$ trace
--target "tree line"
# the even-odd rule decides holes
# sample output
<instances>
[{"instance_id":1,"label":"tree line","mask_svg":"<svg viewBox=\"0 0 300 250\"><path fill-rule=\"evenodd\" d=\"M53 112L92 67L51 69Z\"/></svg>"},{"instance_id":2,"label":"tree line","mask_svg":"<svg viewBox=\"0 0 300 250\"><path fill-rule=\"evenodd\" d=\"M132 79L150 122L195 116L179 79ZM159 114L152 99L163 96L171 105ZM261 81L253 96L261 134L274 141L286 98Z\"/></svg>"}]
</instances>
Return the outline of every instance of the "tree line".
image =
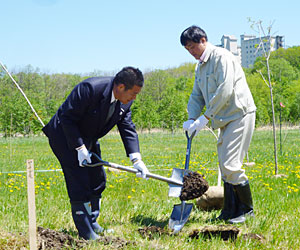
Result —
<instances>
[{"instance_id":1,"label":"tree line","mask_svg":"<svg viewBox=\"0 0 300 250\"><path fill-rule=\"evenodd\" d=\"M168 129L172 131L181 127L183 122L187 119L187 104L194 82L194 75L195 63L186 63L178 67L162 70L156 70L144 72L145 82L143 89L132 106L132 118L138 129L149 130L156 128ZM101 71L83 75L77 74L47 74L29 65L18 72L13 72L12 75L26 94L43 122L47 123L75 86L85 78L106 75ZM282 119L284 123L297 124L300 120L300 46L285 49L281 48L271 53L270 62L272 84L273 84L276 120L278 123L281 108ZM36 118L24 98L3 70L0 70L0 133L6 136L18 134L40 134L42 126ZM267 71L263 57L259 57L251 68L244 69L249 86L253 95L257 110L256 126L270 125L272 119L272 114L270 100L269 88L264 82L259 71L266 76ZM281 102L285 107L281 106Z\"/></svg>"}]
</instances>

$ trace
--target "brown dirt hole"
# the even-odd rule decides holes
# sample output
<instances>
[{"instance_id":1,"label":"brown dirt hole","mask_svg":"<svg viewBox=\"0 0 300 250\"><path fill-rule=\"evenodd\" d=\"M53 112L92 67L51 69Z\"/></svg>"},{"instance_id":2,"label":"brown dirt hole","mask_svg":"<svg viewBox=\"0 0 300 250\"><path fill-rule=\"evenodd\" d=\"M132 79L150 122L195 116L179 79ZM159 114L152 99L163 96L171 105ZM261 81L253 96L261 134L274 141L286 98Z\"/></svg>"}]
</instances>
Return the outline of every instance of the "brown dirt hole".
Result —
<instances>
[{"instance_id":1,"label":"brown dirt hole","mask_svg":"<svg viewBox=\"0 0 300 250\"><path fill-rule=\"evenodd\" d=\"M183 178L183 185L182 190L180 196L180 200L184 201L185 200L191 200L200 197L207 191L209 187L208 182L204 179L202 175L196 172L190 172L186 175Z\"/></svg>"}]
</instances>

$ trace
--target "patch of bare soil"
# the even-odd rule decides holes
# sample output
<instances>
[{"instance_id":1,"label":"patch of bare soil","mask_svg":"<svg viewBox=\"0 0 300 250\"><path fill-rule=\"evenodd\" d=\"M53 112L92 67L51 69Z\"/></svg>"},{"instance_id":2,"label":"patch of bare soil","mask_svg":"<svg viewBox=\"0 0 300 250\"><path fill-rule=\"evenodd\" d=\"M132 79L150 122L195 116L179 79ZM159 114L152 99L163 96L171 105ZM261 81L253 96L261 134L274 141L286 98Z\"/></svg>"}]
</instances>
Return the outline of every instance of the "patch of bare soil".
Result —
<instances>
[{"instance_id":1,"label":"patch of bare soil","mask_svg":"<svg viewBox=\"0 0 300 250\"><path fill-rule=\"evenodd\" d=\"M74 249L78 250L81 249L85 249L86 247L92 241L88 241L81 239L77 239L66 233L43 228L44 227L38 227L37 232L37 250L53 250L70 249ZM28 249L29 243L28 237L24 234L16 234L4 232L0 231L0 250L24 250ZM130 244L134 245L136 243L131 241L127 241L119 237L105 236L100 236L100 238L96 241L106 246L108 246L114 249L121 249Z\"/></svg>"},{"instance_id":2,"label":"patch of bare soil","mask_svg":"<svg viewBox=\"0 0 300 250\"><path fill-rule=\"evenodd\" d=\"M50 229L46 229L42 227L38 227L37 231L38 235L38 249L41 250L47 250L49 249L54 250L58 249L57 250L66 248L81 249L89 242L84 240L74 239L71 235L61 232L55 231Z\"/></svg>"},{"instance_id":3,"label":"patch of bare soil","mask_svg":"<svg viewBox=\"0 0 300 250\"><path fill-rule=\"evenodd\" d=\"M191 172L183 177L183 185L182 190L180 196L180 200L191 200L197 198L201 196L207 191L209 187L208 182L204 179L202 175L196 172Z\"/></svg>"},{"instance_id":4,"label":"patch of bare soil","mask_svg":"<svg viewBox=\"0 0 300 250\"><path fill-rule=\"evenodd\" d=\"M192 231L189 235L190 238L194 239L194 238L198 239L201 234L204 238L212 239L210 238L214 237L219 237L226 241L230 239L230 240L234 240L236 239L239 232L239 230L237 227L229 225L215 225L211 226L206 226L203 228L199 230L197 229Z\"/></svg>"},{"instance_id":5,"label":"patch of bare soil","mask_svg":"<svg viewBox=\"0 0 300 250\"><path fill-rule=\"evenodd\" d=\"M38 249L41 250L53 250L66 249L64 248L71 249L84 249L84 248L89 242L90 241L75 239L71 236L68 234L62 232L58 232L50 229L45 229L39 226L38 231L39 246ZM99 236L100 238L96 241L106 245L110 245L115 249L121 249L130 244L134 244L134 242L128 241L119 237L107 236Z\"/></svg>"},{"instance_id":6,"label":"patch of bare soil","mask_svg":"<svg viewBox=\"0 0 300 250\"><path fill-rule=\"evenodd\" d=\"M139 228L138 231L141 235L141 236L150 240L154 239L156 237L160 237L162 235L170 235L170 232L167 230L166 230L163 228L155 226L151 226L147 227Z\"/></svg>"}]
</instances>

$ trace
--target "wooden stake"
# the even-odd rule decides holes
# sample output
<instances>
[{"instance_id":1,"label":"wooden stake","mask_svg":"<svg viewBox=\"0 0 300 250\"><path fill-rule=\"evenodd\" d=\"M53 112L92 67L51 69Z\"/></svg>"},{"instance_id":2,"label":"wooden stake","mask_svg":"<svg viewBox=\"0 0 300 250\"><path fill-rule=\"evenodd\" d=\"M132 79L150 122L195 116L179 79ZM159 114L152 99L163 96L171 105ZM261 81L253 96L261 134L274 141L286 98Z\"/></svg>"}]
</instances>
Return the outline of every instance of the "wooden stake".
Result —
<instances>
[{"instance_id":1,"label":"wooden stake","mask_svg":"<svg viewBox=\"0 0 300 250\"><path fill-rule=\"evenodd\" d=\"M34 164L32 158L31 160L27 160L27 183L28 203L28 207L29 213L28 211L29 217L29 236L30 250L37 250L37 240L36 219L36 215L35 198L35 194L34 173Z\"/></svg>"}]
</instances>

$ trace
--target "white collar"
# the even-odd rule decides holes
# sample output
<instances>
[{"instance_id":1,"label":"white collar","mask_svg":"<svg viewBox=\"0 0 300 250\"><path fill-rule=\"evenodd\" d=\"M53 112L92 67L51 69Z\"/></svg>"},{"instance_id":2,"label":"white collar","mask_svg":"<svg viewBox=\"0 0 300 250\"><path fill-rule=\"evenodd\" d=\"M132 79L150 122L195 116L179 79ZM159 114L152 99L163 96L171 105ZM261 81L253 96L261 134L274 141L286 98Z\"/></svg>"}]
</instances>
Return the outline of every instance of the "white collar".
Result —
<instances>
[{"instance_id":1,"label":"white collar","mask_svg":"<svg viewBox=\"0 0 300 250\"><path fill-rule=\"evenodd\" d=\"M111 102L109 103L114 103L112 102L116 101L116 99L112 90Z\"/></svg>"}]
</instances>

